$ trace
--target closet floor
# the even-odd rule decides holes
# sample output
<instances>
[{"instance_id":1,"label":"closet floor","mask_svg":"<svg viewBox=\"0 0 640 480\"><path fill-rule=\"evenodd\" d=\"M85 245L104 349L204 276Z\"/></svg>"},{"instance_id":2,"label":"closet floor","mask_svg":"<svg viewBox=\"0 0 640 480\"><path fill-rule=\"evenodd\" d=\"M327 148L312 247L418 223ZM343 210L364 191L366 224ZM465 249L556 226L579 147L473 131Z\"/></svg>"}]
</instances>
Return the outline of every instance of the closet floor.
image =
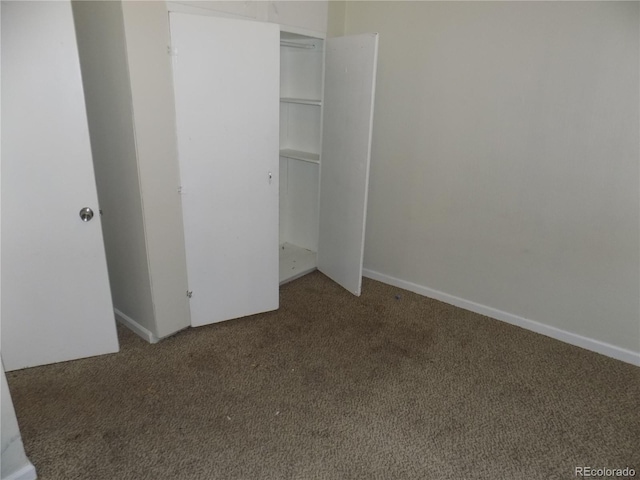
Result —
<instances>
[{"instance_id":1,"label":"closet floor","mask_svg":"<svg viewBox=\"0 0 640 480\"><path fill-rule=\"evenodd\" d=\"M316 252L288 243L284 243L280 245L280 256L279 273L280 285L297 278L310 272L317 269Z\"/></svg>"}]
</instances>

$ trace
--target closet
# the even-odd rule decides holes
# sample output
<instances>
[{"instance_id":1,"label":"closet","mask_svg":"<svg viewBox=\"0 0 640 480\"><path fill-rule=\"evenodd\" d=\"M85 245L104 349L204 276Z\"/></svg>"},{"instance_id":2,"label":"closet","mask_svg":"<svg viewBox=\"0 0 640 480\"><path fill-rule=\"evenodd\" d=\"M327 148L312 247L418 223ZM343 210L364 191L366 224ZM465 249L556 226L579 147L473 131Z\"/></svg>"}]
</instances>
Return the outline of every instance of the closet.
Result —
<instances>
[{"instance_id":1,"label":"closet","mask_svg":"<svg viewBox=\"0 0 640 480\"><path fill-rule=\"evenodd\" d=\"M282 31L280 39L280 226L279 234L280 256L279 281L284 283L314 270L317 265L319 211L319 188L322 117L324 40Z\"/></svg>"},{"instance_id":2,"label":"closet","mask_svg":"<svg viewBox=\"0 0 640 480\"><path fill-rule=\"evenodd\" d=\"M169 16L173 67L182 203L192 326L196 326L277 309L279 284L294 279L317 268L354 294L360 295L377 50L377 33L329 39L301 34L269 23L173 12Z\"/></svg>"}]
</instances>

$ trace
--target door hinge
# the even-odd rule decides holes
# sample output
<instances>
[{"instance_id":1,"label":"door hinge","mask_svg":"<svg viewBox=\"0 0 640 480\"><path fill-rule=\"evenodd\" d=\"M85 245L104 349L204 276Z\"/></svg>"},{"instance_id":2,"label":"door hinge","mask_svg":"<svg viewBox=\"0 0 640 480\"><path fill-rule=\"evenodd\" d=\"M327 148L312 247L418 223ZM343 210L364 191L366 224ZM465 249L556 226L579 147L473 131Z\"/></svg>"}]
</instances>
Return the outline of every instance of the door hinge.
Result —
<instances>
[{"instance_id":1,"label":"door hinge","mask_svg":"<svg viewBox=\"0 0 640 480\"><path fill-rule=\"evenodd\" d=\"M182 194L183 192L183 187L181 186L180 185L177 189L178 194Z\"/></svg>"},{"instance_id":2,"label":"door hinge","mask_svg":"<svg viewBox=\"0 0 640 480\"><path fill-rule=\"evenodd\" d=\"M187 289L186 295L188 298L192 298L193 292L194 291L188 291Z\"/></svg>"},{"instance_id":3,"label":"door hinge","mask_svg":"<svg viewBox=\"0 0 640 480\"><path fill-rule=\"evenodd\" d=\"M170 56L175 57L177 57L178 53L177 48L173 47L170 45L168 46L167 47L167 52Z\"/></svg>"}]
</instances>

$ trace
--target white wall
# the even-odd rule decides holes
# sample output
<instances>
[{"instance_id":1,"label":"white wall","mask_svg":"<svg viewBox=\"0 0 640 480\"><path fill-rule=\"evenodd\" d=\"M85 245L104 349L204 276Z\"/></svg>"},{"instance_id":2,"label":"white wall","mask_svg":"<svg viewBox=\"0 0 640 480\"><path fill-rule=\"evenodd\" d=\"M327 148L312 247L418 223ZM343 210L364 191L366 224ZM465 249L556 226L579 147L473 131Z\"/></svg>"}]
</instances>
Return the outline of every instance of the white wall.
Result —
<instances>
[{"instance_id":1,"label":"white wall","mask_svg":"<svg viewBox=\"0 0 640 480\"><path fill-rule=\"evenodd\" d=\"M332 37L343 36L345 32L346 10L347 2L343 0L331 0L329 3L327 17L328 15L327 26L327 37Z\"/></svg>"},{"instance_id":2,"label":"white wall","mask_svg":"<svg viewBox=\"0 0 640 480\"><path fill-rule=\"evenodd\" d=\"M274 23L290 26L299 27L318 32L325 33L327 29L328 1L324 0L297 1L286 0L282 1L268 1L268 21Z\"/></svg>"},{"instance_id":3,"label":"white wall","mask_svg":"<svg viewBox=\"0 0 640 480\"><path fill-rule=\"evenodd\" d=\"M168 1L168 8L173 11L178 10L184 11L181 6L193 7L202 11L210 11L225 16L229 16L279 24L322 34L326 33L329 1L325 0L286 0L282 1L264 0L233 1L200 0Z\"/></svg>"},{"instance_id":4,"label":"white wall","mask_svg":"<svg viewBox=\"0 0 640 480\"><path fill-rule=\"evenodd\" d=\"M581 335L589 346L638 363L640 359L639 116L639 3L631 2L347 2L346 33L380 32L380 50L365 266L374 277L399 283L529 327L579 343ZM339 11L329 27L339 29Z\"/></svg>"},{"instance_id":5,"label":"white wall","mask_svg":"<svg viewBox=\"0 0 640 480\"><path fill-rule=\"evenodd\" d=\"M100 206L104 213L101 218L103 229L112 296L115 309L130 318L151 332L155 332L155 320L145 236L143 210L134 133L131 98L121 2L100 1L72 1L87 109L92 151Z\"/></svg>"},{"instance_id":6,"label":"white wall","mask_svg":"<svg viewBox=\"0 0 640 480\"><path fill-rule=\"evenodd\" d=\"M190 321L188 304L186 266L181 204L178 188L180 184L177 156L177 146L171 72L171 58L167 52L169 42L168 18L164 2L133 2L122 3L133 106L134 122L148 259L155 316L155 334L161 338L189 325Z\"/></svg>"}]
</instances>

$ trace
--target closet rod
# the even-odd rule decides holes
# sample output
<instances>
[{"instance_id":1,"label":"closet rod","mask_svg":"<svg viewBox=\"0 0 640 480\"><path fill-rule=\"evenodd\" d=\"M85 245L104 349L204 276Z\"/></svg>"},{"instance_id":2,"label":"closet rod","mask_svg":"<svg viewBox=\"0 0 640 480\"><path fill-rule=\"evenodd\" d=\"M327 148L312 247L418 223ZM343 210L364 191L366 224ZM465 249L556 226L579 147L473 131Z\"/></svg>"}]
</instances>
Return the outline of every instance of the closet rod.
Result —
<instances>
[{"instance_id":1,"label":"closet rod","mask_svg":"<svg viewBox=\"0 0 640 480\"><path fill-rule=\"evenodd\" d=\"M303 44L287 41L281 41L280 44L282 46L297 48L308 49L314 49L316 45L310 44Z\"/></svg>"}]
</instances>

